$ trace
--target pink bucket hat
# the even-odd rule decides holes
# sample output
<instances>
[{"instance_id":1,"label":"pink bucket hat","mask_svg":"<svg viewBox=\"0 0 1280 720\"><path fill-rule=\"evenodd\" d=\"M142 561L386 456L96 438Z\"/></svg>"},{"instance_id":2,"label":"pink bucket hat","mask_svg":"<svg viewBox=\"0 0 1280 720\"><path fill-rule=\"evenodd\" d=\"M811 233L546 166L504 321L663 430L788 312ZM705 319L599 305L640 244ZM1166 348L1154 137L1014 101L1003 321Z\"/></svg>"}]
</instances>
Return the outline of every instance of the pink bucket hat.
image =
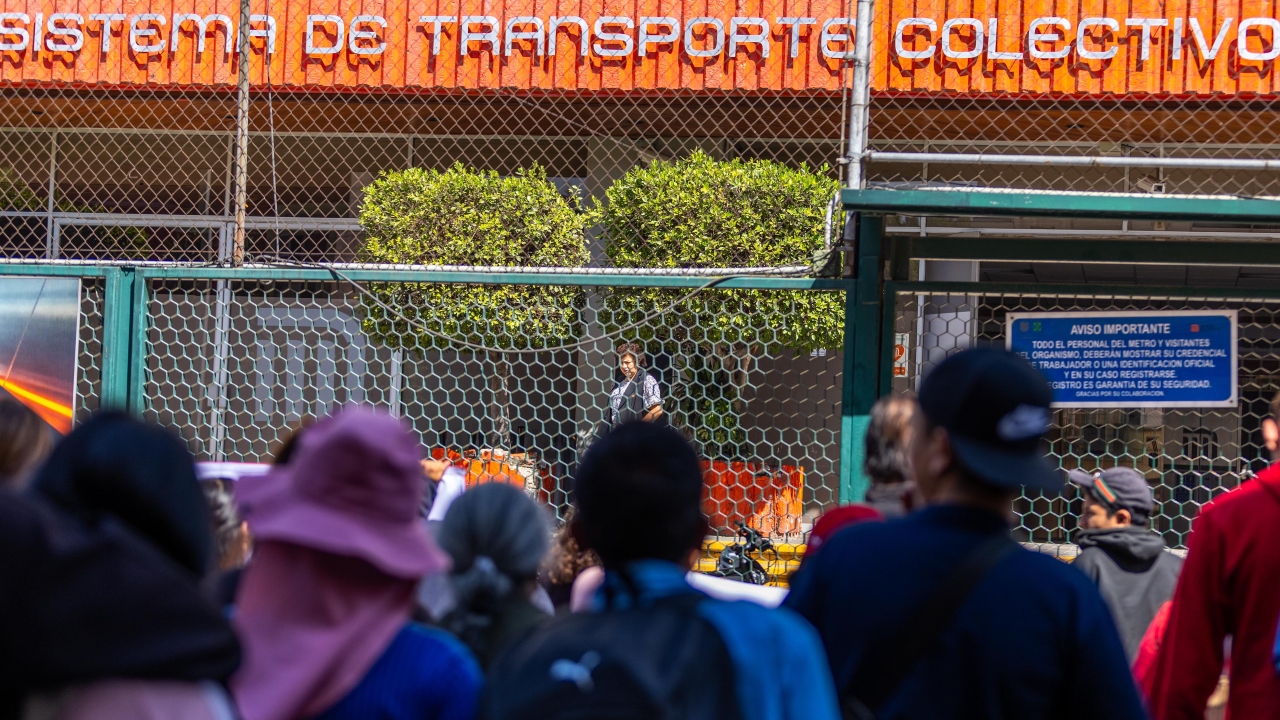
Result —
<instances>
[{"instance_id":1,"label":"pink bucket hat","mask_svg":"<svg viewBox=\"0 0 1280 720\"><path fill-rule=\"evenodd\" d=\"M435 544L418 515L424 488L420 447L407 427L396 418L364 408L352 407L317 423L304 432L290 462L258 477L245 477L237 483L236 500L256 540L281 541L333 554L361 558L391 576L414 580L449 568L448 556Z\"/></svg>"}]
</instances>

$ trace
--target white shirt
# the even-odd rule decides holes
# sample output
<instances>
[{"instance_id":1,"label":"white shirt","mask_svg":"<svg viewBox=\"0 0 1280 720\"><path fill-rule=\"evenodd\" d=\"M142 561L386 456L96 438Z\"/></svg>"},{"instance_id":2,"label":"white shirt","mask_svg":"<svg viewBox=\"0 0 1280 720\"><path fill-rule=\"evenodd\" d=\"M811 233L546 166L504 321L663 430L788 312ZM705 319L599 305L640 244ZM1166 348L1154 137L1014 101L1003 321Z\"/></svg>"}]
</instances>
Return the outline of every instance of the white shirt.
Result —
<instances>
[{"instance_id":1,"label":"white shirt","mask_svg":"<svg viewBox=\"0 0 1280 720\"><path fill-rule=\"evenodd\" d=\"M428 521L442 521L453 501L463 494L466 488L466 471L456 466L449 466L444 472L438 485L435 497L427 518Z\"/></svg>"},{"instance_id":2,"label":"white shirt","mask_svg":"<svg viewBox=\"0 0 1280 720\"><path fill-rule=\"evenodd\" d=\"M653 374L646 372L640 394L644 401L644 407L646 411L662 403L661 391L657 381ZM613 417L616 418L624 402L625 396L629 391L633 380L628 379L616 386L610 394L610 405Z\"/></svg>"}]
</instances>

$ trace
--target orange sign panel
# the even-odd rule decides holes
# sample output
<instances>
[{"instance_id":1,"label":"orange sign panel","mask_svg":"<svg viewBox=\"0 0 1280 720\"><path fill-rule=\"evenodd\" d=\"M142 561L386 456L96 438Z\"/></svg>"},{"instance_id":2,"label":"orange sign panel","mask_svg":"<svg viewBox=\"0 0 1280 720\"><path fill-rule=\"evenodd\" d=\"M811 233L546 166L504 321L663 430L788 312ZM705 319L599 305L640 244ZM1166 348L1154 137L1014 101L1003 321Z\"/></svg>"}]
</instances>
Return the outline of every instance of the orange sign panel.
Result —
<instances>
[{"instance_id":1,"label":"orange sign panel","mask_svg":"<svg viewBox=\"0 0 1280 720\"><path fill-rule=\"evenodd\" d=\"M1251 0L1134 0L1120 4L1098 0L942 0L886 0L884 17L877 16L876 56L887 61L875 64L874 88L895 93L949 93L1094 96L1101 95L1228 95L1273 94L1278 90L1275 64L1280 55L1280 24L1272 4Z\"/></svg>"},{"instance_id":2,"label":"orange sign panel","mask_svg":"<svg viewBox=\"0 0 1280 720\"><path fill-rule=\"evenodd\" d=\"M266 0L253 0L249 29L252 83L299 89L385 89L492 90L508 88L530 91L838 90L851 46L847 6L836 0L745 0L735 5L716 0L507 0L303 0L267 5ZM239 3L231 0L30 0L0 15L0 81L100 85L223 86L236 84Z\"/></svg>"},{"instance_id":3,"label":"orange sign panel","mask_svg":"<svg viewBox=\"0 0 1280 720\"><path fill-rule=\"evenodd\" d=\"M478 91L507 89L526 92L696 91L835 92L850 78L853 25L848 2L833 0L430 0L253 0L248 32L252 83L286 89L370 91ZM1123 5L1094 0L878 0L873 32L873 90L901 94L1132 95L1151 96L1274 94L1278 89L1274 64L1280 57L1280 21L1262 0L1135 0ZM234 87L239 45L239 4L233 0L9 0L0 16L0 82L98 87Z\"/></svg>"}]
</instances>

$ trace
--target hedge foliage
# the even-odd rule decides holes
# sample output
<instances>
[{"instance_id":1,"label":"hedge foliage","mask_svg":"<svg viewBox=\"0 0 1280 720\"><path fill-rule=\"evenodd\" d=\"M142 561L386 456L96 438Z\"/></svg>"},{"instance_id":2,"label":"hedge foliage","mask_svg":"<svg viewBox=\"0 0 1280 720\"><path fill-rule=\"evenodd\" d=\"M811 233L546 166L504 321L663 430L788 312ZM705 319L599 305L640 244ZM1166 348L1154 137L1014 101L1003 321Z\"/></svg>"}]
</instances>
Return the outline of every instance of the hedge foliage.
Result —
<instances>
[{"instance_id":1,"label":"hedge foliage","mask_svg":"<svg viewBox=\"0 0 1280 720\"><path fill-rule=\"evenodd\" d=\"M824 169L794 168L766 160L716 160L700 151L683 160L655 162L633 169L607 189L607 202L599 211L608 236L607 253L613 265L621 267L712 268L808 265L822 247L826 208L839 185ZM759 357L787 350L803 354L819 348L840 348L843 337L844 298L842 293L711 289L704 291L661 318L632 333L653 353L668 353L676 364L668 406L677 424L690 428L705 452L727 456L751 455L740 420ZM683 291L655 290L612 295L602 316L607 328L618 328L678 299Z\"/></svg>"},{"instance_id":2,"label":"hedge foliage","mask_svg":"<svg viewBox=\"0 0 1280 720\"><path fill-rule=\"evenodd\" d=\"M716 161L700 151L681 161L656 161L633 169L607 189L607 202L599 212L608 236L607 253L614 266L622 267L710 268L809 265L815 252L822 248L826 207L839 184L824 169L793 168L767 160ZM843 297L838 293L723 290L702 293L681 310L682 325L695 328L706 342L780 346L800 352L841 347L843 330ZM654 305L673 296L670 292L648 293Z\"/></svg>"},{"instance_id":3,"label":"hedge foliage","mask_svg":"<svg viewBox=\"0 0 1280 720\"><path fill-rule=\"evenodd\" d=\"M365 189L360 219L368 240L359 258L365 262L402 264L546 267L580 267L589 261L584 234L592 215L564 199L539 166L503 178L493 171L478 171L457 164L445 171L417 168L386 173ZM577 312L584 294L579 289L536 286L486 286L380 283L369 286L381 299L443 335L493 347L535 347L555 344L576 335L580 327ZM391 322L377 305L365 304L364 331L394 347L448 347L449 343L407 328L404 322Z\"/></svg>"},{"instance_id":4,"label":"hedge foliage","mask_svg":"<svg viewBox=\"0 0 1280 720\"><path fill-rule=\"evenodd\" d=\"M361 261L400 264L511 266L587 266L586 229L597 224L607 235L607 255L615 267L709 268L808 265L821 246L826 205L839 186L824 169L792 168L766 160L715 160L699 151L683 161L656 161L633 169L607 189L605 202L585 208L577 198L565 201L539 166L505 177L456 165L445 171L416 169L387 173L366 189L360 217L367 239ZM837 292L709 290L703 292L668 313L615 338L642 341L649 355L664 354L674 359L673 377L665 377L668 413L711 455L738 456L751 454L740 419L758 359L765 355L841 347L843 326L843 296ZM494 347L545 347L578 338L583 328L579 315L587 294L579 288L524 286L485 286L374 284L370 288L384 301L442 335ZM598 290L605 300L598 316L605 331L612 333L683 296L686 290ZM447 347L451 344L390 320L375 304L365 303L364 332L394 347ZM505 395L497 401L500 425L505 428Z\"/></svg>"}]
</instances>

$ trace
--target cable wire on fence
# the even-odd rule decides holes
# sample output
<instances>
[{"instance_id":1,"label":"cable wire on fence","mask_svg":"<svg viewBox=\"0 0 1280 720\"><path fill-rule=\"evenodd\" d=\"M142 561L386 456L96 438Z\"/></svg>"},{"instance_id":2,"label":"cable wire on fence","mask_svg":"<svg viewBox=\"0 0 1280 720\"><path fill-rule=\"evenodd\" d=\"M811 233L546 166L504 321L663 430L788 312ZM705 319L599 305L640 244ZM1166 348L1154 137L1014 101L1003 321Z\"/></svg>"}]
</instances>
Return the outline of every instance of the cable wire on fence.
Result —
<instances>
[{"instance_id":1,"label":"cable wire on fence","mask_svg":"<svg viewBox=\"0 0 1280 720\"><path fill-rule=\"evenodd\" d=\"M417 319L411 318L385 302L366 287L329 264L298 262L267 256L258 256L258 260L282 265L320 269L327 271L336 278L351 285L358 292L395 318L433 338L477 351L512 354L531 354L569 350L594 344L620 336L629 331L642 326L673 311L699 294L730 280L770 275L778 276L776 269L762 268L760 273L742 273L714 277L660 309L647 315L640 320L629 323L602 335L560 345L537 348L506 348L492 347L459 339L431 329ZM808 268L787 273L793 275L804 275Z\"/></svg>"}]
</instances>

